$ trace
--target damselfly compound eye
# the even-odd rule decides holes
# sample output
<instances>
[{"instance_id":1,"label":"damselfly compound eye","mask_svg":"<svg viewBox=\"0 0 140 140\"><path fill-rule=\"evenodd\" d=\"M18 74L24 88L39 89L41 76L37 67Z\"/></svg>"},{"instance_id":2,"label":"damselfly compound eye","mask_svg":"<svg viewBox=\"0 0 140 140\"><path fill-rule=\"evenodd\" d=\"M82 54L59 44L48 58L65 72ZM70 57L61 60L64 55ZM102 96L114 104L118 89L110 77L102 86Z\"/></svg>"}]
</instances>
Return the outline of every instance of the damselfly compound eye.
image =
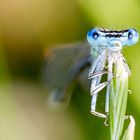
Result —
<instances>
[{"instance_id":1,"label":"damselfly compound eye","mask_svg":"<svg viewBox=\"0 0 140 140\"><path fill-rule=\"evenodd\" d=\"M99 32L98 29L95 28L93 29L92 30L88 32L87 37L88 42L92 45L95 44L93 45L97 44L95 43L98 39L100 35L99 36Z\"/></svg>"},{"instance_id":2,"label":"damselfly compound eye","mask_svg":"<svg viewBox=\"0 0 140 140\"><path fill-rule=\"evenodd\" d=\"M94 39L96 40L98 38L99 34L97 29L94 29L88 32L89 37L90 36Z\"/></svg>"},{"instance_id":3,"label":"damselfly compound eye","mask_svg":"<svg viewBox=\"0 0 140 140\"><path fill-rule=\"evenodd\" d=\"M138 32L134 29L129 29L128 32L128 36L127 45L130 46L135 44L138 40L139 36Z\"/></svg>"}]
</instances>

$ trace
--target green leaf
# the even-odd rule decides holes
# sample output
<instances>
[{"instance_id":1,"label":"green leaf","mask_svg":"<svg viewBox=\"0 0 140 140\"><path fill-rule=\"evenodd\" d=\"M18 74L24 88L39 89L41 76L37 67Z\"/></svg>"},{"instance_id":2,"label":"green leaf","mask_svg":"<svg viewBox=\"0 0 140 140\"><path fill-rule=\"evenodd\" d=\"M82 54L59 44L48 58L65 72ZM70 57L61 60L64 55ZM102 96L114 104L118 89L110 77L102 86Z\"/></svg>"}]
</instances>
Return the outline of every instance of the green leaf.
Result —
<instances>
[{"instance_id":1,"label":"green leaf","mask_svg":"<svg viewBox=\"0 0 140 140\"><path fill-rule=\"evenodd\" d=\"M130 121L129 125L124 134L122 140L134 140L135 124L135 121L133 117L132 116L128 116L130 117Z\"/></svg>"}]
</instances>

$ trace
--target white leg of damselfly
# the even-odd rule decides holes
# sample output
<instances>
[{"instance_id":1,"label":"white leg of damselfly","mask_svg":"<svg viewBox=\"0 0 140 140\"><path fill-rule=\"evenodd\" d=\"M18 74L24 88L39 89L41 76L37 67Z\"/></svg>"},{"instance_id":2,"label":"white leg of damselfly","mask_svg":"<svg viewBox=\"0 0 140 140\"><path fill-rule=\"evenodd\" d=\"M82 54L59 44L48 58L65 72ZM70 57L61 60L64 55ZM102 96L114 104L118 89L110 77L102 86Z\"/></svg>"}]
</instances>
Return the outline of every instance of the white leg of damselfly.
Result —
<instances>
[{"instance_id":1,"label":"white leg of damselfly","mask_svg":"<svg viewBox=\"0 0 140 140\"><path fill-rule=\"evenodd\" d=\"M100 57L98 55L98 58L101 58L99 59L98 60L97 58L96 63L92 64L95 66L92 66L91 70L89 72L89 77L88 75L89 79L92 75L94 75L95 72L95 76L97 72L98 73L102 73L103 70L105 66L106 58L106 51L103 51L103 52ZM102 76L102 74L99 75L92 79L91 84L90 93L92 93L97 85L99 84ZM93 69L92 68L95 67L94 70L93 72Z\"/></svg>"},{"instance_id":2,"label":"white leg of damselfly","mask_svg":"<svg viewBox=\"0 0 140 140\"><path fill-rule=\"evenodd\" d=\"M96 94L108 85L109 81L105 81L107 82L104 82L96 86L94 90L92 91L91 95L92 95Z\"/></svg>"},{"instance_id":3,"label":"white leg of damselfly","mask_svg":"<svg viewBox=\"0 0 140 140\"><path fill-rule=\"evenodd\" d=\"M114 60L110 57L108 57L108 75L107 82L102 83L98 85L95 87L94 88L94 93L92 97L92 105L91 107L92 111L91 109L92 114L93 114L99 117L106 118L106 120L108 116L105 114L100 113L96 111L96 100L98 92L104 88L106 85L107 87L106 98L105 107L105 111L108 115L109 109L109 85L112 80L114 77L113 72L112 74L112 69ZM107 124L106 122L108 121L105 121L106 126Z\"/></svg>"},{"instance_id":4,"label":"white leg of damselfly","mask_svg":"<svg viewBox=\"0 0 140 140\"><path fill-rule=\"evenodd\" d=\"M102 85L103 83L105 88L106 85L108 89L107 88L106 98L105 107L105 111L107 114L107 115L105 114L100 113L96 111L95 112L96 108L96 100L98 92L104 88L99 88L101 89L100 90L94 94L92 96L91 109L91 113L99 117L103 118L107 118L108 113L109 111L109 85L113 78L114 78L112 75L112 79L109 80L111 81L109 81L102 83ZM105 123L107 126L106 122L105 120ZM105 85L104 83L106 83Z\"/></svg>"},{"instance_id":5,"label":"white leg of damselfly","mask_svg":"<svg viewBox=\"0 0 140 140\"><path fill-rule=\"evenodd\" d=\"M99 56L95 59L97 60L93 60L92 65L89 71L89 78L92 74L93 75L94 72L99 64L97 63L102 63L102 58L105 57L106 53L106 50L102 50L104 51L100 53L102 54L98 55ZM96 72L97 72L97 71L96 70Z\"/></svg>"},{"instance_id":6,"label":"white leg of damselfly","mask_svg":"<svg viewBox=\"0 0 140 140\"><path fill-rule=\"evenodd\" d=\"M102 71L100 72L94 73L94 74L88 77L88 79L92 79L97 77L100 76L101 76L108 73L108 71Z\"/></svg>"},{"instance_id":7,"label":"white leg of damselfly","mask_svg":"<svg viewBox=\"0 0 140 140\"><path fill-rule=\"evenodd\" d=\"M107 118L107 115L105 114L100 113L95 111L96 109L96 100L97 96L96 95L98 94L96 94L92 96L91 109L91 113L96 116L103 118Z\"/></svg>"},{"instance_id":8,"label":"white leg of damselfly","mask_svg":"<svg viewBox=\"0 0 140 140\"><path fill-rule=\"evenodd\" d=\"M96 116L103 118L107 118L107 115L97 112L96 109L97 96L98 92L104 88L108 83L109 82L105 82L101 84L99 84L102 76L102 75L103 74L99 75L96 77L92 79L91 87L91 91L90 89L91 93L95 92L94 93L92 96L91 107L91 113L95 115ZM106 60L106 56L105 54L99 57L101 58L97 60L99 61L96 61L96 63L94 63L94 67L95 67L94 71L93 70L93 68L90 72L92 71L93 72L94 72L95 71L95 75L97 73L101 73L105 65ZM89 74L89 76L91 76L94 74L92 73Z\"/></svg>"}]
</instances>

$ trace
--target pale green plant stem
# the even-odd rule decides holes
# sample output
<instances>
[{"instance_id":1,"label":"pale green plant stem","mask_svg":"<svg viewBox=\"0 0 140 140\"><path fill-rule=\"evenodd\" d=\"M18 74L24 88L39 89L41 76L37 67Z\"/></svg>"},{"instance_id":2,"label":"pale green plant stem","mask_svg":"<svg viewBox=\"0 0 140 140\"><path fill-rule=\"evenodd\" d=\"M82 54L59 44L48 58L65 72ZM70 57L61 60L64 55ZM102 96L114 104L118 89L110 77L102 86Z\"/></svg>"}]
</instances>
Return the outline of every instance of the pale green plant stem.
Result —
<instances>
[{"instance_id":1,"label":"pale green plant stem","mask_svg":"<svg viewBox=\"0 0 140 140\"><path fill-rule=\"evenodd\" d=\"M112 65L115 67L111 69L115 70L112 72L119 76L116 76L114 77L109 86L109 91L110 95L109 102L110 103L109 108L109 118L110 132L110 136L111 140L121 140L123 129L125 118L127 101L128 93L128 74L125 70L125 69L122 62L121 64L121 61L116 62L116 64ZM125 133L123 137L123 140L133 140L134 138L134 126L135 128L134 118L133 120L131 115L130 123L128 128Z\"/></svg>"}]
</instances>

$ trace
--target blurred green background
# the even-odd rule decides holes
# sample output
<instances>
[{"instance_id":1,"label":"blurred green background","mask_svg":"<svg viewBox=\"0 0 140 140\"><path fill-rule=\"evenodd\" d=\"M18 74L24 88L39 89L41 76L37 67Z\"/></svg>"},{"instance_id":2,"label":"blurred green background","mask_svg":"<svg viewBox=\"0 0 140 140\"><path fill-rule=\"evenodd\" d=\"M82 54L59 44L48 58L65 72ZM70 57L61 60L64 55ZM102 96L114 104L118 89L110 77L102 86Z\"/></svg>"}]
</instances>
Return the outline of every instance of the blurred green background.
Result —
<instances>
[{"instance_id":1,"label":"blurred green background","mask_svg":"<svg viewBox=\"0 0 140 140\"><path fill-rule=\"evenodd\" d=\"M90 95L82 91L80 87L77 87L77 92L73 95L72 100L67 110L59 112L51 111L45 105L47 95L46 90L42 85L41 77L42 67L44 60L45 49L54 44L61 44L85 40L87 31L95 26L102 27L106 27L112 29L118 29L135 28L140 32L140 1L138 0L89 0L15 0L7 1L9 0L0 1L0 140L109 140L109 129L103 125L103 120L90 114ZM140 92L139 94L140 86L140 48L139 43L132 47L126 47L123 52L130 67L132 72L130 79L130 89L132 89L132 93L128 99L127 113L133 115L136 121L136 140L140 139Z\"/></svg>"}]
</instances>

